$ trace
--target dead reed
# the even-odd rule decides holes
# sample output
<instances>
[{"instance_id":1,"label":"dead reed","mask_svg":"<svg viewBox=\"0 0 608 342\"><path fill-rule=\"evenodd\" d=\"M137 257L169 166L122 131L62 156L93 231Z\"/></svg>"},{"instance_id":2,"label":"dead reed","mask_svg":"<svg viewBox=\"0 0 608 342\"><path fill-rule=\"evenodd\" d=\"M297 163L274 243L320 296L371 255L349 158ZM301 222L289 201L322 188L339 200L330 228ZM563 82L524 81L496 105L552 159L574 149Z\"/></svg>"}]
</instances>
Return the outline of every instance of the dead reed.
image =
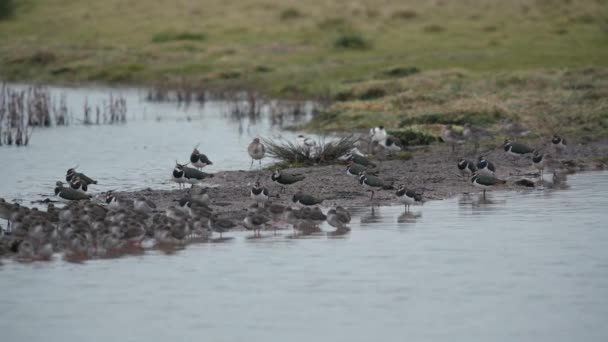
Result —
<instances>
[{"instance_id":1,"label":"dead reed","mask_svg":"<svg viewBox=\"0 0 608 342\"><path fill-rule=\"evenodd\" d=\"M3 83L0 87L0 146L5 145L28 146L34 127L68 126L70 122L70 117L67 102L67 98L64 93L59 96L58 100L54 100L47 88L35 86L24 89L14 89ZM84 105L82 124L87 125L98 124L112 124L127 123L127 106L126 99L120 95L116 96L110 94L109 99L103 102L101 106L96 105L95 109L96 117L94 122L92 116L93 110L87 99Z\"/></svg>"}]
</instances>

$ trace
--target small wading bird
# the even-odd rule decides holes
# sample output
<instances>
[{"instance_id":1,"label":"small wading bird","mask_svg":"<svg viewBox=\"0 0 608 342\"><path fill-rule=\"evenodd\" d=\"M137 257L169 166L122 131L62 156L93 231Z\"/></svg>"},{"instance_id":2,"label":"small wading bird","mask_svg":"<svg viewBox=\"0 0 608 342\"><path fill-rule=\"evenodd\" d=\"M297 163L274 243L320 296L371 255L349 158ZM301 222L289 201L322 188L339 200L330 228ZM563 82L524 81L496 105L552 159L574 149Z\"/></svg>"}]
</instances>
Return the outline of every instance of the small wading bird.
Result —
<instances>
[{"instance_id":1,"label":"small wading bird","mask_svg":"<svg viewBox=\"0 0 608 342\"><path fill-rule=\"evenodd\" d=\"M471 182L475 187L479 187L483 189L483 196L485 199L486 190L492 188L497 185L503 184L507 183L505 182L507 181L498 179L493 176L477 174L474 174L471 178Z\"/></svg>"},{"instance_id":2,"label":"small wading bird","mask_svg":"<svg viewBox=\"0 0 608 342\"><path fill-rule=\"evenodd\" d=\"M76 166L67 170L66 175L66 180L67 182L71 182L73 178L79 178L82 182L88 184L86 185L93 184L97 184L97 181L90 178L83 173L76 172L76 168L79 166L77 164Z\"/></svg>"},{"instance_id":3,"label":"small wading bird","mask_svg":"<svg viewBox=\"0 0 608 342\"><path fill-rule=\"evenodd\" d=\"M451 146L451 150L454 151L455 149L455 145L458 144L463 144L465 141L462 136L455 132L451 124L448 124L443 126L442 133L441 137L444 142L450 144Z\"/></svg>"},{"instance_id":4,"label":"small wading bird","mask_svg":"<svg viewBox=\"0 0 608 342\"><path fill-rule=\"evenodd\" d=\"M359 183L371 192L370 202L372 201L375 194L375 189L391 190L394 189L393 184L384 180L374 176L368 175L363 171L359 176Z\"/></svg>"},{"instance_id":5,"label":"small wading bird","mask_svg":"<svg viewBox=\"0 0 608 342\"><path fill-rule=\"evenodd\" d=\"M331 208L327 213L327 221L330 225L338 230L349 230L347 225L351 220L351 216L349 212L341 206L337 206L336 208Z\"/></svg>"},{"instance_id":6,"label":"small wading bird","mask_svg":"<svg viewBox=\"0 0 608 342\"><path fill-rule=\"evenodd\" d=\"M218 214L214 212L208 219L208 226L212 231L220 234L220 240L223 233L232 229L238 225L233 221L226 218L220 218Z\"/></svg>"},{"instance_id":7,"label":"small wading bird","mask_svg":"<svg viewBox=\"0 0 608 342\"><path fill-rule=\"evenodd\" d=\"M58 181L54 190L55 195L61 198L72 201L85 200L90 199L91 196L80 191L73 189L69 187L64 187L62 182Z\"/></svg>"},{"instance_id":8,"label":"small wading bird","mask_svg":"<svg viewBox=\"0 0 608 342\"><path fill-rule=\"evenodd\" d=\"M316 154L317 146L316 142L309 138L304 136L305 135L298 135L296 139L296 146L308 154Z\"/></svg>"},{"instance_id":9,"label":"small wading bird","mask_svg":"<svg viewBox=\"0 0 608 342\"><path fill-rule=\"evenodd\" d=\"M275 170L271 176L272 181L281 186L281 192L285 192L286 185L290 185L296 183L305 179L305 175L295 174L288 174L284 173L279 170Z\"/></svg>"},{"instance_id":10,"label":"small wading bird","mask_svg":"<svg viewBox=\"0 0 608 342\"><path fill-rule=\"evenodd\" d=\"M200 169L204 168L204 167L209 165L213 165L213 164L208 158L206 155L199 152L198 147L198 143L191 154L190 158L190 162L195 168Z\"/></svg>"},{"instance_id":11,"label":"small wading bird","mask_svg":"<svg viewBox=\"0 0 608 342\"><path fill-rule=\"evenodd\" d=\"M254 138L252 142L249 144L248 149L248 153L249 155L252 159L251 163L250 168L251 169L255 160L259 160L259 167L261 170L261 160L264 158L265 154L265 146L261 143L259 138Z\"/></svg>"},{"instance_id":12,"label":"small wading bird","mask_svg":"<svg viewBox=\"0 0 608 342\"><path fill-rule=\"evenodd\" d=\"M264 215L264 210L250 210L247 214L243 221L243 225L244 225L246 229L254 231L254 236L259 237L261 236L261 230L265 229L266 225L270 220L270 216Z\"/></svg>"},{"instance_id":13,"label":"small wading bird","mask_svg":"<svg viewBox=\"0 0 608 342\"><path fill-rule=\"evenodd\" d=\"M539 172L542 181L543 172L544 174L544 169L546 158L546 156L538 151L535 151L532 158L533 165Z\"/></svg>"},{"instance_id":14,"label":"small wading bird","mask_svg":"<svg viewBox=\"0 0 608 342\"><path fill-rule=\"evenodd\" d=\"M401 203L405 205L405 207L406 211L410 211L409 210L410 205L412 205L416 203L421 203L422 201L422 194L416 192L412 190L407 189L404 185L400 185L396 193L397 197Z\"/></svg>"},{"instance_id":15,"label":"small wading bird","mask_svg":"<svg viewBox=\"0 0 608 342\"><path fill-rule=\"evenodd\" d=\"M504 119L500 122L500 127L503 132L509 137L513 138L514 137L522 137L526 136L530 134L530 130L527 129L519 123L515 122L508 118Z\"/></svg>"},{"instance_id":16,"label":"small wading bird","mask_svg":"<svg viewBox=\"0 0 608 342\"><path fill-rule=\"evenodd\" d=\"M468 179L473 173L477 172L477 168L475 163L473 161L463 158L461 158L458 162L457 166L462 176L467 178Z\"/></svg>"},{"instance_id":17,"label":"small wading bird","mask_svg":"<svg viewBox=\"0 0 608 342\"><path fill-rule=\"evenodd\" d=\"M490 139L492 134L488 131L481 128L471 126L471 123L465 123L463 130L463 137L469 141L473 142L475 150L476 152L479 147L480 141Z\"/></svg>"}]
</instances>

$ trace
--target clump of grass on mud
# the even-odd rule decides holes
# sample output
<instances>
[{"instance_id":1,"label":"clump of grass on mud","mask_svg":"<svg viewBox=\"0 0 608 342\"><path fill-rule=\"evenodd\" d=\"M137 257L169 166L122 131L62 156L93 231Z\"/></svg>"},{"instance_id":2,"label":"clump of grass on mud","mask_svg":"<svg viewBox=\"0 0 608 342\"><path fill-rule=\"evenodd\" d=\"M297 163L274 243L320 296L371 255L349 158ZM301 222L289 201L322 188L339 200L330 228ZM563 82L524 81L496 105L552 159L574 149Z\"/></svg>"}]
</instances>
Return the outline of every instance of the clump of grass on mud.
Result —
<instances>
[{"instance_id":1,"label":"clump of grass on mud","mask_svg":"<svg viewBox=\"0 0 608 342\"><path fill-rule=\"evenodd\" d=\"M314 145L309 147L297 144L291 141L279 140L281 141L263 140L269 156L289 165L297 164L300 165L309 165L330 164L336 162L338 158L344 155L348 152L353 149L357 140L354 136L350 135L337 140L328 142L318 141Z\"/></svg>"},{"instance_id":2,"label":"clump of grass on mud","mask_svg":"<svg viewBox=\"0 0 608 342\"><path fill-rule=\"evenodd\" d=\"M152 37L151 41L155 43L163 43L173 41L203 41L207 38L206 34L202 33L190 32L172 32L167 31L163 32L159 32Z\"/></svg>"},{"instance_id":3,"label":"clump of grass on mud","mask_svg":"<svg viewBox=\"0 0 608 342\"><path fill-rule=\"evenodd\" d=\"M418 130L410 129L403 130L389 130L387 133L399 139L404 146L412 146L429 145L437 141L437 137L432 134Z\"/></svg>"},{"instance_id":4,"label":"clump of grass on mud","mask_svg":"<svg viewBox=\"0 0 608 342\"><path fill-rule=\"evenodd\" d=\"M360 34L356 33L348 33L340 35L334 42L333 46L338 49L344 49L363 50L371 48L371 43Z\"/></svg>"}]
</instances>

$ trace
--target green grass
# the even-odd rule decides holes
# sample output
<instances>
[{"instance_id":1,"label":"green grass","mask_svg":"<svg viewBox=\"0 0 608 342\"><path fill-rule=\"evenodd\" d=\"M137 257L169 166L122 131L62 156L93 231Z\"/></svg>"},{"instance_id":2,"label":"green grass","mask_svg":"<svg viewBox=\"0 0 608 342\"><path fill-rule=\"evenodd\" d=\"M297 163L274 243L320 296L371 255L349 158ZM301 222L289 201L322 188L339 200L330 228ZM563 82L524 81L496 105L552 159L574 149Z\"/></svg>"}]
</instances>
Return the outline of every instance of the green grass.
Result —
<instances>
[{"instance_id":1,"label":"green grass","mask_svg":"<svg viewBox=\"0 0 608 342\"><path fill-rule=\"evenodd\" d=\"M297 89L307 96L340 89L344 84L383 77L398 78L401 74L383 74L392 66L429 71L456 68L478 73L608 66L608 7L605 0L512 2L495 0L475 0L467 2L413 0L404 5L399 2L382 3L372 0L345 3L314 0L287 7L281 1L259 0L229 2L216 0L162 2L158 0L48 0L42 1L22 0L10 19L0 21L0 77L8 80L56 82L110 82L151 83L157 80L204 82L210 87L234 84L235 78L224 76L239 71L238 84L276 95L283 89ZM52 62L44 64L30 62L41 50L57 56ZM124 64L140 64L146 67L136 73L126 69L124 77L116 75ZM270 72L255 72L259 65L270 66ZM200 64L195 73L184 66ZM71 70L57 74L55 70Z\"/></svg>"}]
</instances>

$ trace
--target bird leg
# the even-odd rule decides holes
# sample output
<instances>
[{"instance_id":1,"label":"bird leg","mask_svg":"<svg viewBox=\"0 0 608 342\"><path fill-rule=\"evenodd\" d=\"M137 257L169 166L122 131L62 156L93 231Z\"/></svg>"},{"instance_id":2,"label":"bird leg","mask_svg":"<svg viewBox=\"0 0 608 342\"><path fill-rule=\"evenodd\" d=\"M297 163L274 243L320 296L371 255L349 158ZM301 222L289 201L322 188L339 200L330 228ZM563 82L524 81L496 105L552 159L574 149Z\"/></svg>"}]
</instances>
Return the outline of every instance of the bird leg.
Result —
<instances>
[{"instance_id":1,"label":"bird leg","mask_svg":"<svg viewBox=\"0 0 608 342\"><path fill-rule=\"evenodd\" d=\"M370 199L370 201L373 201L373 199L375 192L374 190L371 190L371 194L372 192Z\"/></svg>"},{"instance_id":2,"label":"bird leg","mask_svg":"<svg viewBox=\"0 0 608 342\"><path fill-rule=\"evenodd\" d=\"M486 191L487 190L483 189L483 197L484 201L486 197Z\"/></svg>"},{"instance_id":3,"label":"bird leg","mask_svg":"<svg viewBox=\"0 0 608 342\"><path fill-rule=\"evenodd\" d=\"M251 162L250 169L251 171L254 161L254 160L252 157Z\"/></svg>"}]
</instances>

